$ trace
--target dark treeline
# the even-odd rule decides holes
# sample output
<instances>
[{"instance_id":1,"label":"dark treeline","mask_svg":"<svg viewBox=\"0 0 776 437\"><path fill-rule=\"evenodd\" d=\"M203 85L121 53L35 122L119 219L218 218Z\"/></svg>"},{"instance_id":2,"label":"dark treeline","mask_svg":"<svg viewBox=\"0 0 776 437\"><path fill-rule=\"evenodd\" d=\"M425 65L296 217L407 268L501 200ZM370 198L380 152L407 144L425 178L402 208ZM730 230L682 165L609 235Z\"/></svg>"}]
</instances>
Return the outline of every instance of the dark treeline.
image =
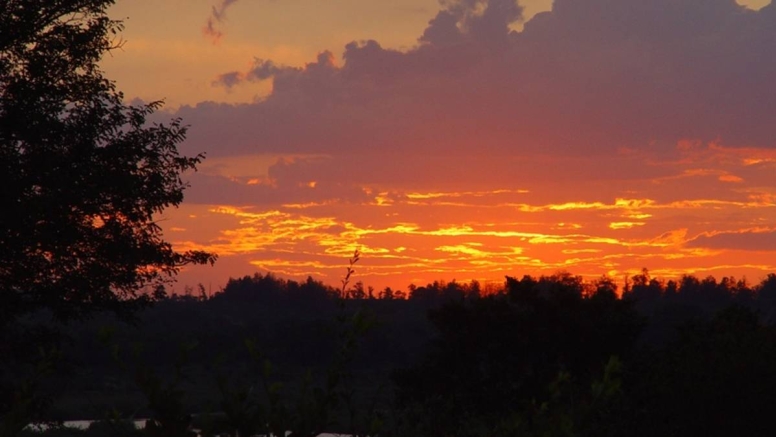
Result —
<instances>
[{"instance_id":1,"label":"dark treeline","mask_svg":"<svg viewBox=\"0 0 776 437\"><path fill-rule=\"evenodd\" d=\"M653 280L646 271L629 279L622 291L607 277L589 283L567 273L544 277L507 278L503 288L443 281L399 291L347 285L360 252L354 252L341 291L311 279L301 283L261 274L233 280L212 297L201 288L169 297L163 287L186 265L215 263L217 254L197 250L178 252L163 236L158 214L183 202L184 174L197 168L205 154L183 155L178 150L188 131L182 119L154 124L161 102L125 104L125 97L98 64L107 52L121 48L123 23L107 16L114 0L5 0L0 8L0 184L3 188L0 235L0 437L37 434L26 426L48 419L104 419L85 432L63 429L48 430L49 435L192 437L195 426L205 436L284 435L314 437L325 431L354 435L487 437L508 436L773 436L772 406L776 405L776 274L752 286L741 280L685 277L678 281ZM148 418L143 432L126 425L126 419Z\"/></svg>"},{"instance_id":2,"label":"dark treeline","mask_svg":"<svg viewBox=\"0 0 776 437\"><path fill-rule=\"evenodd\" d=\"M776 376L771 370L776 363L776 331L771 324L776 275L771 275L755 286L728 278L718 281L711 277L700 280L688 274L679 281L663 281L651 278L646 270L628 280L620 299L614 282L606 278L586 284L578 277L565 274L540 278L507 279L504 290L492 296L447 304L429 314L438 334L420 365L395 373L398 399L417 435L532 435L646 436L689 435L705 436L766 435L773 429L768 410L776 401Z\"/></svg>"},{"instance_id":3,"label":"dark treeline","mask_svg":"<svg viewBox=\"0 0 776 437\"><path fill-rule=\"evenodd\" d=\"M383 300L402 300L434 306L446 301L476 298L513 292L510 284L518 283L521 288L530 289L541 295L551 293L560 286L567 288L585 298L604 291L626 299L635 300L640 308L645 309L660 301L692 305L712 312L731 303L764 308L776 303L776 274L770 274L754 285L745 279L730 277L716 278L712 276L701 278L689 274L677 279L666 280L652 277L646 268L641 273L627 278L622 291L613 278L605 276L592 281L586 281L582 277L566 272L536 278L528 275L519 280L508 276L506 283L499 286L489 284L484 286L479 282L435 281L424 286L410 284L406 290L394 290L390 287L378 290L358 282L347 290L346 297L350 299ZM180 301L202 301L251 302L271 305L283 303L289 304L294 302L316 306L321 302L343 296L341 289L329 286L311 277L302 282L283 279L271 274L256 273L239 278L230 278L223 289L209 296L202 284L196 289L187 286L183 295L173 293L168 299Z\"/></svg>"},{"instance_id":4,"label":"dark treeline","mask_svg":"<svg viewBox=\"0 0 776 437\"><path fill-rule=\"evenodd\" d=\"M175 363L180 362L180 409L190 412L223 411L225 387L255 387L254 350L272 366L271 378L295 394L308 371L314 384L325 384L326 366L336 360L343 336L338 324L343 314L366 313L370 327L353 338L358 345L346 376L357 406L373 405L368 413L380 419L382 435L475 436L520 435L764 435L771 428L768 407L776 404L776 332L772 322L776 305L776 273L755 284L731 278L699 278L689 275L670 281L651 278L646 270L628 280L621 291L610 277L589 281L567 273L538 277L507 278L502 287L482 287L479 283L437 282L423 286L409 286L406 292L353 285L346 294L311 278L300 282L259 274L230 280L223 290L208 296L203 287L164 297L154 307L140 314L135 325L118 324L106 316L72 328L69 354L75 359L70 372L55 384L59 392L50 414L52 418L99 418L112 409L127 418L154 415L147 393L138 382L138 363L165 381L177 378ZM328 422L330 430L354 431L342 425L342 411Z\"/></svg>"}]
</instances>

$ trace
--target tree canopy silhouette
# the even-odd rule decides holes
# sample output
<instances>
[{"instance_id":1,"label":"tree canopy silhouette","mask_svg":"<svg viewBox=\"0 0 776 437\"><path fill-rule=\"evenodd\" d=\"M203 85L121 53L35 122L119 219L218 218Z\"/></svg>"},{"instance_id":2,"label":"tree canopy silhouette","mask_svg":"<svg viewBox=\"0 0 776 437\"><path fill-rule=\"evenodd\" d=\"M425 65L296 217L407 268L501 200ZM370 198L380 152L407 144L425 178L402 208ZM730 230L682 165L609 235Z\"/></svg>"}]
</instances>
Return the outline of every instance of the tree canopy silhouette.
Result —
<instances>
[{"instance_id":1,"label":"tree canopy silhouette","mask_svg":"<svg viewBox=\"0 0 776 437\"><path fill-rule=\"evenodd\" d=\"M147 124L147 119L162 103L128 106L113 82L104 77L98 63L105 53L120 45L121 22L109 19L106 12L114 0L4 0L0 9L0 194L0 358L0 435L14 435L29 422L40 418L50 397L38 388L63 360L58 359L61 343L59 326L46 322L50 318L63 322L81 319L105 309L126 317L154 298L148 292L158 290L186 264L214 262L216 256L202 251L176 252L164 238L154 215L181 203L186 186L181 173L195 168L204 156L187 157L178 153L177 146L185 139L186 127L177 119L167 124Z\"/></svg>"},{"instance_id":2,"label":"tree canopy silhouette","mask_svg":"<svg viewBox=\"0 0 776 437\"><path fill-rule=\"evenodd\" d=\"M536 400L549 396L548 389L559 376L568 373L574 377L572 388L580 396L601 373L612 357L628 357L643 326L643 321L636 311L632 301L617 299L610 282L598 281L596 290L586 295L582 278L565 273L537 279L527 276L519 280L508 276L504 291L499 294L449 301L440 308L430 312L429 317L439 334L425 358L419 365L396 372L398 404L410 411L422 411L421 415L410 420L422 430L417 435L501 435L492 428L518 408L530 412ZM471 424L488 430L480 434L471 434Z\"/></svg>"},{"instance_id":3,"label":"tree canopy silhouette","mask_svg":"<svg viewBox=\"0 0 776 437\"><path fill-rule=\"evenodd\" d=\"M98 310L123 310L130 304L141 304L151 299L139 290L151 290L170 279L183 264L214 262L214 255L198 251L179 253L165 239L153 216L181 202L186 185L180 174L196 167L203 156L180 156L176 146L185 139L186 128L178 118L167 124L148 124L146 118L160 106L159 102L138 106L127 106L114 83L104 77L97 61L117 45L121 22L109 19L105 13L114 0L5 0L0 11L0 184L3 194L0 230L0 324L18 316L49 308L60 321L80 318Z\"/></svg>"}]
</instances>

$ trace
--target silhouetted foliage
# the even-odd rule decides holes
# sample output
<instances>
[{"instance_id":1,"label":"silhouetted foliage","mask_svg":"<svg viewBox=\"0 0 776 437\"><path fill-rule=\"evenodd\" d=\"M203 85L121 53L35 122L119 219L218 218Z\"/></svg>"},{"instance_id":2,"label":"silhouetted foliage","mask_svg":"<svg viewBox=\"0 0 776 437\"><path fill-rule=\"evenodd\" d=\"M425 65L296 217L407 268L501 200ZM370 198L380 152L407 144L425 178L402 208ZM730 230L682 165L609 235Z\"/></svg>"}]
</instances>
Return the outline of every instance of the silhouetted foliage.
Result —
<instances>
[{"instance_id":1,"label":"silhouetted foliage","mask_svg":"<svg viewBox=\"0 0 776 437\"><path fill-rule=\"evenodd\" d=\"M159 102L139 107L125 106L113 83L103 77L96 62L114 45L112 39L121 28L120 22L110 20L105 14L113 0L56 0L52 1L10 0L0 10L0 183L3 187L4 203L0 221L0 298L4 302L1 320L47 308L58 318L69 319L99 309L116 309L127 301L144 302L148 296L136 294L139 289L152 288L170 278L182 264L212 262L213 256L203 252L176 253L164 239L153 215L182 202L185 185L180 173L194 168L201 158L180 156L176 147L185 137L186 130L177 119L166 125L147 126L146 117L159 107Z\"/></svg>"},{"instance_id":2,"label":"silhouetted foliage","mask_svg":"<svg viewBox=\"0 0 776 437\"><path fill-rule=\"evenodd\" d=\"M776 329L761 324L755 311L739 306L730 306L708 321L695 321L682 327L677 338L660 350L651 353L635 363L629 379L630 399L634 406L633 411L639 413L632 426L633 436L681 435L696 436L770 435L773 429L771 410L776 401L776 375L773 371L776 366Z\"/></svg>"},{"instance_id":3,"label":"silhouetted foliage","mask_svg":"<svg viewBox=\"0 0 776 437\"><path fill-rule=\"evenodd\" d=\"M195 167L203 156L188 157L178 154L177 145L185 139L186 129L178 119L166 125L148 125L145 119L161 105L127 106L112 82L104 78L97 61L114 46L122 23L109 19L105 13L114 0L5 0L0 8L0 185L4 194L0 214L0 341L0 418L7 426L40 408L30 406L25 413L18 409L32 393L24 386L41 377L28 369L36 367L35 361L47 362L51 353L42 357L38 348L49 349L57 345L55 333L30 337L43 328L28 319L41 320L41 312L58 321L81 319L104 309L126 316L153 300L152 291L165 284L184 264L214 262L214 255L199 251L177 253L163 237L154 215L181 202L186 185L180 174ZM31 354L39 355L30 362Z\"/></svg>"},{"instance_id":4,"label":"silhouetted foliage","mask_svg":"<svg viewBox=\"0 0 776 437\"><path fill-rule=\"evenodd\" d=\"M431 321L440 333L422 365L397 373L399 402L405 408L422 412L415 420L419 425L418 435L465 435L473 423L495 432L488 424L495 425L515 411L529 411L533 403L548 398L548 387L561 374L573 374L570 391L583 393L601 371L611 356L629 356L643 323L630 301L616 299L605 286L588 296L581 278L565 274L535 279L527 276L520 280L507 278L505 293L467 300L451 300L439 309L430 313Z\"/></svg>"},{"instance_id":5,"label":"silhouetted foliage","mask_svg":"<svg viewBox=\"0 0 776 437\"><path fill-rule=\"evenodd\" d=\"M270 274L263 275L256 272L253 276L247 276L237 279L230 278L223 290L218 292L211 298L215 301L238 303L254 303L264 305L276 305L282 302L296 302L300 304L318 305L338 295L337 290L309 277L302 283L295 281L278 278Z\"/></svg>"},{"instance_id":6,"label":"silhouetted foliage","mask_svg":"<svg viewBox=\"0 0 776 437\"><path fill-rule=\"evenodd\" d=\"M153 418L165 406L172 407L173 418L213 410L213 430L266 431L270 411L256 409L273 398L276 406L272 421L278 429L346 431L378 429L385 436L447 435L462 436L627 436L735 434L733 423L748 435L763 435L774 386L769 374L776 344L769 316L776 312L767 292L772 276L752 285L734 278L697 278L691 275L669 282L642 271L620 298L616 282L606 276L590 281L564 272L542 277L507 278L503 286L439 281L408 288L403 299L398 289L359 293L344 293L311 278L299 282L264 273L230 280L224 289L210 296L193 291L164 299L140 315L139 329L117 324L115 340L126 348L137 342L146 345L137 359L149 373L141 391L114 370L103 349L88 339L107 319L101 318L70 334L77 339L73 354L84 358L76 376L68 381L74 396L97 396L92 405L119 406L123 413ZM321 397L328 377L327 363L334 363L344 339L353 339L338 324L366 311L371 315L371 329L360 335L347 372L339 373L336 397ZM189 355L183 380L169 370L181 345L195 339L199 346ZM246 338L260 351L259 370L251 370L255 359L245 349ZM169 394L171 399L151 405L140 400L154 393ZM262 389L263 365L271 362L269 385ZM62 404L60 418L85 410ZM389 377L393 369L404 369L396 374L395 385ZM101 410L91 408L91 417L101 417ZM209 415L194 420L205 424ZM701 421L713 415L712 425Z\"/></svg>"}]
</instances>

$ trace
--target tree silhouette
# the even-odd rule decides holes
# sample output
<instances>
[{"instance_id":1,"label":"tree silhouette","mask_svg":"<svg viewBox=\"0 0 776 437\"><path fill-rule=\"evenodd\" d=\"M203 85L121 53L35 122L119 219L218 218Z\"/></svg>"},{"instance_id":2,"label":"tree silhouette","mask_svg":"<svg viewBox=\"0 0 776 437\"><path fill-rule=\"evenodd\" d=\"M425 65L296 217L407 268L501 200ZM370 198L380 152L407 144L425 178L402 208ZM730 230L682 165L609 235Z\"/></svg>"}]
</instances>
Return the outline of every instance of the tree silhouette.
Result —
<instances>
[{"instance_id":1,"label":"tree silhouette","mask_svg":"<svg viewBox=\"0 0 776 437\"><path fill-rule=\"evenodd\" d=\"M8 401L17 391L8 389L7 383L19 379L8 363L25 354L24 348L46 347L44 332L31 344L29 324L14 326L20 319L47 311L59 322L84 318L98 311L109 310L125 316L153 299L143 290L158 290L186 264L214 262L215 255L198 251L177 253L164 238L154 216L170 206L180 205L186 185L180 174L197 166L203 155L188 157L178 154L177 146L185 139L186 129L177 118L166 125L148 125L145 119L160 106L159 102L138 106L127 106L113 82L103 77L97 61L117 44L115 39L122 26L120 22L109 19L105 13L114 0L5 0L0 8L0 185L3 194L0 221L0 354L4 365L0 365L0 415L10 403L17 406L24 403L19 399Z\"/></svg>"},{"instance_id":2,"label":"tree silhouette","mask_svg":"<svg viewBox=\"0 0 776 437\"><path fill-rule=\"evenodd\" d=\"M178 119L167 125L146 126L146 118L161 104L155 103L139 107L125 106L113 83L103 77L97 63L103 54L115 46L111 37L121 30L121 23L107 18L106 10L113 0L10 0L0 12L0 182L4 195L0 224L0 296L3 302L2 319L48 307L61 319L76 318L96 309L117 309L122 301L139 302L147 300L136 291L158 285L175 274L182 264L213 262L213 255L202 252L177 253L164 239L153 215L181 202L185 186L180 173L194 168L203 156L187 157L178 154L177 145L185 139L186 129Z\"/></svg>"},{"instance_id":3,"label":"tree silhouette","mask_svg":"<svg viewBox=\"0 0 776 437\"><path fill-rule=\"evenodd\" d=\"M691 322L682 328L678 337L656 353L644 357L638 362L629 382L634 410L641 413L630 434L636 436L673 435L722 436L739 435L769 435L772 429L770 409L776 400L776 375L772 372L776 361L776 332L773 327L764 326L752 310L739 306L730 306L718 312L712 320Z\"/></svg>"},{"instance_id":4,"label":"tree silhouette","mask_svg":"<svg viewBox=\"0 0 776 437\"><path fill-rule=\"evenodd\" d=\"M475 423L490 430L481 435L498 435L490 428L516 411L531 411L536 400L546 399L548 388L559 375L568 374L574 376L571 391L585 392L612 356L628 357L643 324L631 301L617 299L614 284L601 283L601 290L585 296L585 285L580 277L563 273L537 279L526 276L520 280L507 277L504 293L477 298L449 301L428 316L439 334L422 363L396 373L398 402L405 409L423 412L410 420L420 427L419 435L471 435L463 430Z\"/></svg>"}]
</instances>

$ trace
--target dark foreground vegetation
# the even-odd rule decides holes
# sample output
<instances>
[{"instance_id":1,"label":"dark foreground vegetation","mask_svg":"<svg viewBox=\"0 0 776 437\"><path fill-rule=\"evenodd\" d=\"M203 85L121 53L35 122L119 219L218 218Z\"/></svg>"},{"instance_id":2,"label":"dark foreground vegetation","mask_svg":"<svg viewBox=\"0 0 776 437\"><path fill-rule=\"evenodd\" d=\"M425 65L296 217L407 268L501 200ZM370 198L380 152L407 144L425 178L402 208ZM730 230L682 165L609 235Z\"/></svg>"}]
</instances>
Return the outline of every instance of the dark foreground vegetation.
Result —
<instances>
[{"instance_id":1,"label":"dark foreground vegetation","mask_svg":"<svg viewBox=\"0 0 776 437\"><path fill-rule=\"evenodd\" d=\"M739 280L685 277L678 282L654 280L645 272L632 278L620 295L609 278L589 283L569 274L538 278L507 279L503 287L486 294L477 283L436 283L399 292L348 286L356 253L340 290L310 279L302 283L260 275L231 280L223 291L209 297L201 290L168 297L164 288L183 265L213 263L217 255L200 251L178 252L164 239L156 215L183 200L183 172L194 170L204 156L179 155L177 147L185 139L186 128L180 119L157 125L146 121L161 103L130 106L111 81L103 77L98 63L105 53L121 46L122 23L106 17L113 0L5 0L0 3L0 277L0 437L36 434L24 428L31 422L102 418L86 431L52 428L46 435L189 437L195 427L204 435L273 435L315 436L324 431L383 436L773 436L771 409L776 403L776 274L753 286ZM148 418L143 432L127 424L126 419Z\"/></svg>"},{"instance_id":2,"label":"dark foreground vegetation","mask_svg":"<svg viewBox=\"0 0 776 437\"><path fill-rule=\"evenodd\" d=\"M200 290L164 297L129 325L106 316L69 328L63 360L69 367L46 378L45 388L52 401L42 419L153 418L157 426L136 435L183 435L191 428L245 435L288 428L310 436L322 431L409 436L566 436L767 435L772 428L770 409L776 402L776 328L776 274L755 285L727 278L685 276L678 281L653 280L646 271L633 277L622 291L607 277L591 283L566 273L545 277L508 278L503 286L484 293L478 283L437 282L421 287L410 286L404 296L389 289L374 291L356 284L345 294L312 279L301 283L258 274L231 280L223 290L210 297ZM118 424L109 422L96 429L62 435L115 435Z\"/></svg>"}]
</instances>

